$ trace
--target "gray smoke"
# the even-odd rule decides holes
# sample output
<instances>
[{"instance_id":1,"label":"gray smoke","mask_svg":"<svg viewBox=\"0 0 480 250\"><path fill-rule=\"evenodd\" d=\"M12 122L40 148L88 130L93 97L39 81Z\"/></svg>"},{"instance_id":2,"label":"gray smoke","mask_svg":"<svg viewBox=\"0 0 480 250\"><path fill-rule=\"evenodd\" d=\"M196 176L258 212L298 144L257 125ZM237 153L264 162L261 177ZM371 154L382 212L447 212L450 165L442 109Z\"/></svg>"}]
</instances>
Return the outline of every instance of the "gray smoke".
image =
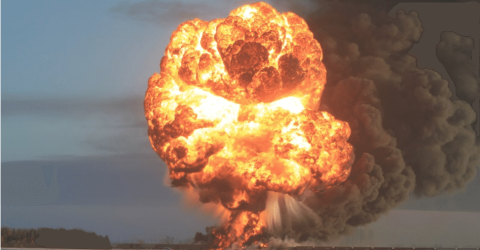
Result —
<instances>
[{"instance_id":1,"label":"gray smoke","mask_svg":"<svg viewBox=\"0 0 480 250\"><path fill-rule=\"evenodd\" d=\"M473 126L477 117L470 104L479 96L478 78L474 76L469 56L473 47L473 40L450 33L442 33L442 40L437 47L437 55L456 85L459 100L452 100L452 94L447 81L435 71L417 68L416 59L407 53L420 39L423 31L418 13L398 10L395 18L388 18L387 13L395 1L386 1L384 5L368 5L368 1L323 1L317 5L322 7L308 17L307 22L324 49L324 62L327 69L327 84L322 97L321 109L329 112L337 118L348 122L353 132L349 141L355 148L356 160L352 168L352 173L347 181L320 194L309 194L303 202L315 213L300 226L291 220L287 223L273 222L278 233L278 225L282 225L283 231L277 235L301 241L312 239L329 241L349 232L355 227L376 221L381 215L406 200L411 193L420 196L433 196L462 189L474 178L479 164L480 148Z\"/></svg>"},{"instance_id":2,"label":"gray smoke","mask_svg":"<svg viewBox=\"0 0 480 250\"><path fill-rule=\"evenodd\" d=\"M443 32L441 35L441 40L436 49L438 59L444 66L451 79L455 82L456 89L456 93L459 98L471 103L479 96L479 90L480 78L474 75L474 65L472 61L472 51L474 48L474 41L472 38L459 35L453 32Z\"/></svg>"}]
</instances>

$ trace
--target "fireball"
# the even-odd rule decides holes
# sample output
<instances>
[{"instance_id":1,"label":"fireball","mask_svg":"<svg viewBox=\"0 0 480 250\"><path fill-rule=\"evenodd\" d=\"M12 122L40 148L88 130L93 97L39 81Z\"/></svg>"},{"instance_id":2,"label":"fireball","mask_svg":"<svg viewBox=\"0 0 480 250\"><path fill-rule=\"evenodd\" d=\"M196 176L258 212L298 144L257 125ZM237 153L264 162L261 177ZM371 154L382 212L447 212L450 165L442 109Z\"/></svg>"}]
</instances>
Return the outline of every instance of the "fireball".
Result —
<instances>
[{"instance_id":1,"label":"fireball","mask_svg":"<svg viewBox=\"0 0 480 250\"><path fill-rule=\"evenodd\" d=\"M226 19L216 19L208 22L197 19L183 23L174 31L160 64L160 74L155 73L150 77L144 103L150 142L152 147L167 164L172 186L188 188L198 191L202 203L213 202L230 211L230 218L216 233L216 247L224 248L234 243L247 244L267 230L264 217L267 192L271 191L298 197L307 191L318 192L345 181L349 175L354 156L352 147L347 141L350 135L350 129L347 123L336 119L327 112L318 111L321 96L326 80L326 70L322 62L322 49L303 19L293 13L279 13L271 6L263 2L243 6L232 11Z\"/></svg>"}]
</instances>

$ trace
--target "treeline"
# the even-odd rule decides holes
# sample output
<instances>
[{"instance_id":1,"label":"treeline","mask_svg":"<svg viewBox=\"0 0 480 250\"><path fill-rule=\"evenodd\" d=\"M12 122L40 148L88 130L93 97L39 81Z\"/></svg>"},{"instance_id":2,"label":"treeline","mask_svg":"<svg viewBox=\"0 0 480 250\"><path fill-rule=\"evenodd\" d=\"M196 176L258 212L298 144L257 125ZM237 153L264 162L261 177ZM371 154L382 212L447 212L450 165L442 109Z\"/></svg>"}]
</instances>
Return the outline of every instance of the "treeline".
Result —
<instances>
[{"instance_id":1,"label":"treeline","mask_svg":"<svg viewBox=\"0 0 480 250\"><path fill-rule=\"evenodd\" d=\"M13 229L6 227L1 227L1 247L9 247L24 248L39 247L35 244L35 240L40 236L38 230L30 229Z\"/></svg>"},{"instance_id":2,"label":"treeline","mask_svg":"<svg viewBox=\"0 0 480 250\"><path fill-rule=\"evenodd\" d=\"M1 246L4 247L29 248L36 248L40 247L51 248L89 249L105 249L112 248L108 236L102 237L92 232L88 232L78 229L67 230L63 228L59 229L44 228L34 229L13 229L6 227L1 227Z\"/></svg>"}]
</instances>

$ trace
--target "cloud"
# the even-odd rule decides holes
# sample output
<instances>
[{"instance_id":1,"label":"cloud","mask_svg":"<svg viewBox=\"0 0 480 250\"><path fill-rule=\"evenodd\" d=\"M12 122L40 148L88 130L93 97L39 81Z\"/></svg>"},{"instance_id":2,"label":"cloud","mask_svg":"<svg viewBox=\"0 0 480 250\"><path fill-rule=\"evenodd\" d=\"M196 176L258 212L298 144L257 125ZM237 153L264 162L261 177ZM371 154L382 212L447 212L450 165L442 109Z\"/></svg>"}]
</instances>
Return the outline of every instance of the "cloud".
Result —
<instances>
[{"instance_id":1,"label":"cloud","mask_svg":"<svg viewBox=\"0 0 480 250\"><path fill-rule=\"evenodd\" d=\"M136 20L150 22L158 24L164 24L164 23L177 25L182 22L196 18L204 19L205 17L209 18L213 18L212 14L216 9L218 7L202 3L187 3L180 1L161 1L147 0L133 3L123 2L111 8L110 11L115 14Z\"/></svg>"},{"instance_id":2,"label":"cloud","mask_svg":"<svg viewBox=\"0 0 480 250\"><path fill-rule=\"evenodd\" d=\"M48 99L28 98L20 96L2 98L2 117L6 123L18 117L27 118L22 120L35 123L43 119L50 123L64 124L60 129L51 132L55 137L50 140L66 140L61 135L67 133L73 135L75 139L70 143L77 144L81 147L85 147L96 152L122 154L143 153L152 151L147 134L147 123L144 115L143 104L143 96L130 96L121 98L105 99L93 99L89 98L81 99L65 99L67 98ZM7 131L17 132L15 127L9 126ZM24 140L35 140L35 132L32 136ZM11 148L7 147L7 151ZM41 130L38 133L40 136Z\"/></svg>"},{"instance_id":3,"label":"cloud","mask_svg":"<svg viewBox=\"0 0 480 250\"><path fill-rule=\"evenodd\" d=\"M83 157L58 157L47 160L16 161L2 162L1 188L2 192L2 206L25 206L55 204L60 205L156 205L174 202L178 202L179 198L173 190L163 185L163 180L166 168L165 164L153 152L149 154L124 154ZM45 182L45 175L47 168L54 168L53 177L51 177L51 184Z\"/></svg>"},{"instance_id":4,"label":"cloud","mask_svg":"<svg viewBox=\"0 0 480 250\"><path fill-rule=\"evenodd\" d=\"M11 117L19 116L42 117L50 119L59 119L76 121L77 120L83 120L91 118L111 118L114 116L118 116L122 117L124 122L123 126L145 126L143 111L143 96L132 96L120 98L107 99L77 98L58 98L46 99L34 98L23 96L9 96L2 98L2 118L7 119Z\"/></svg>"}]
</instances>

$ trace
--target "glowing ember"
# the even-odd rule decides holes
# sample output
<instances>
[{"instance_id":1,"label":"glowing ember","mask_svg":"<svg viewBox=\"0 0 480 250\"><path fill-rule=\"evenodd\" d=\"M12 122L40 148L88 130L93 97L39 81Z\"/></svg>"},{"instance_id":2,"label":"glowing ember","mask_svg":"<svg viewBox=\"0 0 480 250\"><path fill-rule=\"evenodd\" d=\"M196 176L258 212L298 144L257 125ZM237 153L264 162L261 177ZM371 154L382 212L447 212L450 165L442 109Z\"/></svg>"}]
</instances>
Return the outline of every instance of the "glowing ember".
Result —
<instances>
[{"instance_id":1,"label":"glowing ember","mask_svg":"<svg viewBox=\"0 0 480 250\"><path fill-rule=\"evenodd\" d=\"M181 24L172 35L171 40L161 61L161 72L150 77L145 99L145 113L149 128L148 133L152 147L167 164L172 185L196 189L202 202L216 202L231 211L229 221L215 232L217 247L224 248L235 242L241 245L256 242L256 237L265 231L264 211L267 192L272 191L288 194L295 197L301 195L308 188L314 191L321 190L342 182L348 177L353 159L353 147L346 142L351 133L348 124L338 120L328 113L317 111L326 78L326 71L322 61L322 51L320 45L313 37L304 20L293 13L279 13L266 3L258 3L234 9L226 19L218 19L208 22L197 19Z\"/></svg>"}]
</instances>

